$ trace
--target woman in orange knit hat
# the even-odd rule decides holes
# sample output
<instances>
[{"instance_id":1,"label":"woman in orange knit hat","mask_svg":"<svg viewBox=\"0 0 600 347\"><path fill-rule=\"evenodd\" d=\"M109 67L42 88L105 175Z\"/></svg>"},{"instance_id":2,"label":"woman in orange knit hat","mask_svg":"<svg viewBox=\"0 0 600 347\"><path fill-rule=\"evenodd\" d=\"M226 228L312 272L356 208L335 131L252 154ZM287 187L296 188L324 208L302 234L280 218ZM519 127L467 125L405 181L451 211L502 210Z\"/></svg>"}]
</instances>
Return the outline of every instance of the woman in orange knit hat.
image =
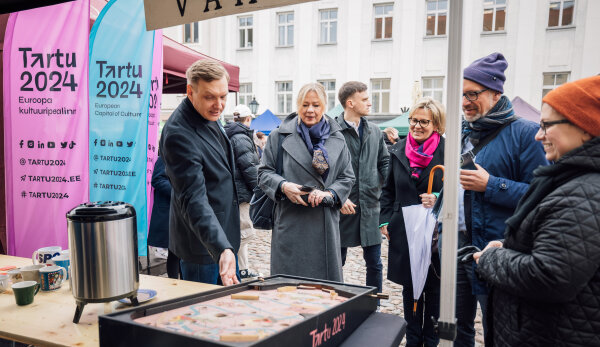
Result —
<instances>
[{"instance_id":1,"label":"woman in orange knit hat","mask_svg":"<svg viewBox=\"0 0 600 347\"><path fill-rule=\"evenodd\" d=\"M506 221L507 226L503 242L495 241L474 256L478 264L478 273L492 288L488 311L488 324L491 328L486 337L486 346L600 346L600 112L600 75L562 85L544 96L540 126L535 138L543 144L547 159L555 164L536 169L529 190L522 198L513 216Z\"/></svg>"}]
</instances>

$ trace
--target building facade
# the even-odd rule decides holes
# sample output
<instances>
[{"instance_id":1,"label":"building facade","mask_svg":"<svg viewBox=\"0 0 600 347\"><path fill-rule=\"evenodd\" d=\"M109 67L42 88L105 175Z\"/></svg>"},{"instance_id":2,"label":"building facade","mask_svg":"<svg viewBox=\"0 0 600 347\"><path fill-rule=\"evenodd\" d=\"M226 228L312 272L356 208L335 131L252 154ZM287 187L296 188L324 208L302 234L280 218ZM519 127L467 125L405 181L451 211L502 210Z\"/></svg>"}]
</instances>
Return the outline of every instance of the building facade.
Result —
<instances>
[{"instance_id":1,"label":"building facade","mask_svg":"<svg viewBox=\"0 0 600 347\"><path fill-rule=\"evenodd\" d=\"M225 114L229 114L237 102L248 104L254 96L259 104L259 114L268 108L280 117L296 110L295 97L303 84L316 81L322 82L328 93L328 110L338 103L336 96L338 88L347 80L360 80L368 85L373 104L372 113L384 119L399 114L410 106L420 87L423 95L431 96L446 103L447 89L462 86L447 86L448 0L323 0L236 15L164 29L164 34L201 52L240 67L240 93L230 95ZM600 34L600 0L470 0L463 3L462 61L465 66L475 59L496 51L503 53L510 64L506 72L505 94L511 98L519 96L539 110L543 95L559 84L600 73L600 41L596 35ZM167 113L176 107L181 97L165 95L162 110Z\"/></svg>"}]
</instances>

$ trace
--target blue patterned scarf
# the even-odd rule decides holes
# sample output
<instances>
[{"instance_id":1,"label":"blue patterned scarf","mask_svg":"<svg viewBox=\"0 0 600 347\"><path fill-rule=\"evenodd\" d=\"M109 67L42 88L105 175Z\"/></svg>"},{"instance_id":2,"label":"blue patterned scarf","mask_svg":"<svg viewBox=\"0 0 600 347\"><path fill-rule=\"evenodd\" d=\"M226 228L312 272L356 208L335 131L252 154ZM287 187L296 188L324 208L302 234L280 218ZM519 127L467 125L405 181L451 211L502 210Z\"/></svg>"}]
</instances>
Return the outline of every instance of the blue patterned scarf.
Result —
<instances>
[{"instance_id":1,"label":"blue patterned scarf","mask_svg":"<svg viewBox=\"0 0 600 347\"><path fill-rule=\"evenodd\" d=\"M297 126L297 131L300 135L305 143L313 159L313 167L316 169L325 181L329 172L328 158L328 153L324 146L325 142L330 136L330 126L324 115L320 122L308 128L301 120Z\"/></svg>"}]
</instances>

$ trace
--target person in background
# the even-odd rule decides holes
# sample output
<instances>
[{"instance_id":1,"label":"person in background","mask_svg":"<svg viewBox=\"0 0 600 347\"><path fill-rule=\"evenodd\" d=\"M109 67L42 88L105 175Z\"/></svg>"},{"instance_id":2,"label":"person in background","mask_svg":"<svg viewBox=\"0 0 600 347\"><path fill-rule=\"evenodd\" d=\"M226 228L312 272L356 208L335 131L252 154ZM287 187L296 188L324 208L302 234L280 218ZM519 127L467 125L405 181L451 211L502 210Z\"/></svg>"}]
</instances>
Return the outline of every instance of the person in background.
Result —
<instances>
[{"instance_id":1,"label":"person in background","mask_svg":"<svg viewBox=\"0 0 600 347\"><path fill-rule=\"evenodd\" d=\"M600 75L564 84L549 92L543 99L540 128L534 138L544 146L546 158L555 164L536 168L529 188L519 203L513 215L508 219L503 241L491 241L482 252L473 254L478 266L477 271L492 288L490 295L490 333L486 337L486 346L600 346L600 112Z\"/></svg>"},{"instance_id":2,"label":"person in background","mask_svg":"<svg viewBox=\"0 0 600 347\"><path fill-rule=\"evenodd\" d=\"M182 278L186 280L215 284L231 285L239 283L236 254L240 243L240 217L234 174L235 162L232 147L219 121L227 100L229 75L222 65L212 60L204 59L195 62L186 70L187 86L187 96L175 110L163 128L159 146L173 190L171 202L169 231L170 235L169 246L180 258Z\"/></svg>"},{"instance_id":3,"label":"person in background","mask_svg":"<svg viewBox=\"0 0 600 347\"><path fill-rule=\"evenodd\" d=\"M261 159L267 139L267 136L263 133L259 131L255 133L256 138L255 139L255 144L257 148L259 159Z\"/></svg>"},{"instance_id":4,"label":"person in background","mask_svg":"<svg viewBox=\"0 0 600 347\"><path fill-rule=\"evenodd\" d=\"M250 269L248 258L248 245L256 236L256 231L253 227L249 214L249 208L254 189L257 185L257 170L259 163L258 153L255 146L253 136L253 131L249 127L254 116L246 105L241 104L236 106L233 112L233 116L234 122L226 125L225 130L233 148L235 163L235 177L240 214L240 247L237 255L241 279L246 279L262 275L255 272Z\"/></svg>"},{"instance_id":5,"label":"person in background","mask_svg":"<svg viewBox=\"0 0 600 347\"><path fill-rule=\"evenodd\" d=\"M388 127L383 130L383 132L382 137L387 147L388 151L390 151L393 145L399 141L399 135L398 130L392 127Z\"/></svg>"},{"instance_id":6,"label":"person in background","mask_svg":"<svg viewBox=\"0 0 600 347\"><path fill-rule=\"evenodd\" d=\"M341 209L340 226L342 266L345 264L348 247L362 246L363 255L366 265L366 285L376 287L381 293L383 278L382 274L381 249L382 238L378 228L379 222L379 200L381 193L381 188L387 174L389 158L388 152L382 138L382 133L376 125L368 122L366 117L369 113L371 105L367 91L367 87L363 82L351 81L342 85L337 96L345 111L335 119L340 126L350 152L355 181L348 199L344 203Z\"/></svg>"},{"instance_id":7,"label":"person in background","mask_svg":"<svg viewBox=\"0 0 600 347\"><path fill-rule=\"evenodd\" d=\"M506 219L511 216L519 200L528 188L534 169L541 165L547 165L542 146L533 138L539 128L537 124L519 117L513 110L511 102L503 93L505 77L504 72L509 65L501 53L493 53L475 61L464 69L463 92L462 106L464 113L462 145L463 162L470 162L474 165L460 171L459 224L459 247L475 246L482 250L490 241L503 238ZM486 312L487 294L486 285L475 277L475 263L470 262L457 265L456 305L457 327L456 347L474 347L474 323L478 301L482 310L484 335L487 328Z\"/></svg>"},{"instance_id":8,"label":"person in background","mask_svg":"<svg viewBox=\"0 0 600 347\"><path fill-rule=\"evenodd\" d=\"M343 281L339 224L339 210L347 199L354 182L350 154L340 127L336 121L324 114L326 104L326 94L323 86L318 83L308 83L299 90L297 101L297 113L290 114L268 138L259 169L259 185L266 195L276 202L271 247L271 275L284 274L342 282ZM276 174L276 166L278 147L282 152L282 175Z\"/></svg>"},{"instance_id":9,"label":"person in background","mask_svg":"<svg viewBox=\"0 0 600 347\"><path fill-rule=\"evenodd\" d=\"M171 195L171 185L165 171L165 166L162 157L158 156L154 167L151 184L154 189L154 196L147 245L167 249L169 248L169 214ZM167 271L168 277L178 279L180 274L179 265L179 259L172 250L167 250Z\"/></svg>"},{"instance_id":10,"label":"person in background","mask_svg":"<svg viewBox=\"0 0 600 347\"><path fill-rule=\"evenodd\" d=\"M439 338L434 329L431 317L439 318L440 286L440 262L439 253L433 251L422 296L418 299L416 311L412 308L414 301L409 250L403 212L401 207L421 204L426 208L432 208L436 200L436 194L426 194L431 170L434 166L443 164L445 140L441 135L445 130L445 108L433 98L422 98L409 110L409 133L407 137L394 145L390 158L390 168L381 197L380 229L382 234L389 239L388 269L388 279L403 286L403 294L404 317L407 322L406 347L424 346L429 347L438 346ZM434 178L432 192L439 192L443 186L442 175L438 173Z\"/></svg>"}]
</instances>

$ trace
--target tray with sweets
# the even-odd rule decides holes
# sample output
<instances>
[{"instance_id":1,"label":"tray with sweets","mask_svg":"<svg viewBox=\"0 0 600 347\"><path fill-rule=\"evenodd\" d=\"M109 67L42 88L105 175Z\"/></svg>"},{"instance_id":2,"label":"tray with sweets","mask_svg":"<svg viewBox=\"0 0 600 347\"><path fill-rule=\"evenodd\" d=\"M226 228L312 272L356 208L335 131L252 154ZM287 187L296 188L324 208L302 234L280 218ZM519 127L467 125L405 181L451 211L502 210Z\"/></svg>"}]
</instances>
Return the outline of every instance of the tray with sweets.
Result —
<instances>
[{"instance_id":1,"label":"tray with sweets","mask_svg":"<svg viewBox=\"0 0 600 347\"><path fill-rule=\"evenodd\" d=\"M377 307L376 288L284 275L278 275L267 278L135 308L106 315L99 317L100 346L156 346L175 345L179 347L188 345L217 346L314 346L337 346L353 332Z\"/></svg>"}]
</instances>

